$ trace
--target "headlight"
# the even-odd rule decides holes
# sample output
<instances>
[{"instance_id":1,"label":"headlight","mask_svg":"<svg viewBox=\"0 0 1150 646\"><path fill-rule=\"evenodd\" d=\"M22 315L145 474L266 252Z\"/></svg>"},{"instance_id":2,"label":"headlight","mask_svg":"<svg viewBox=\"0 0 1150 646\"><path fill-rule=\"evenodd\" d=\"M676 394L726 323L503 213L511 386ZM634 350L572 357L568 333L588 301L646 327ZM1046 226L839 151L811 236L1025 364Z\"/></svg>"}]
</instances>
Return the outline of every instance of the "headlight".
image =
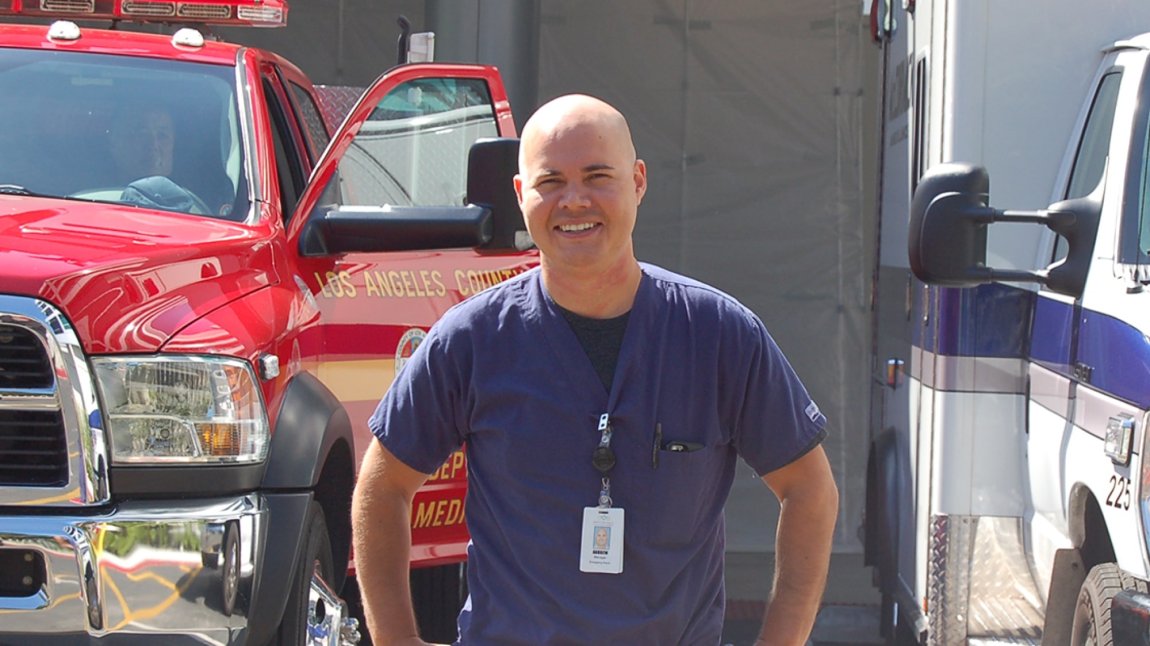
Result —
<instances>
[{"instance_id":1,"label":"headlight","mask_svg":"<svg viewBox=\"0 0 1150 646\"><path fill-rule=\"evenodd\" d=\"M254 463L264 460L268 449L269 427L265 409L251 367L243 361L216 357L160 356L143 357L93 358L93 363L102 400L114 464Z\"/></svg>"}]
</instances>

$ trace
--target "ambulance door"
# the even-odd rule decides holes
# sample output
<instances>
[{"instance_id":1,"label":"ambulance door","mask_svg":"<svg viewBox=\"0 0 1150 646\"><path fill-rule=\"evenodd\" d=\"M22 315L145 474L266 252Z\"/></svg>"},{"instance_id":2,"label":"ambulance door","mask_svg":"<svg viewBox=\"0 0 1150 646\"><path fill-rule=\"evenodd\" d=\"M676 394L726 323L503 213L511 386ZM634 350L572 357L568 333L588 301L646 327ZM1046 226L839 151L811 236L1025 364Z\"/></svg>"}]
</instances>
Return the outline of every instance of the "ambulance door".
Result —
<instances>
[{"instance_id":1,"label":"ambulance door","mask_svg":"<svg viewBox=\"0 0 1150 646\"><path fill-rule=\"evenodd\" d=\"M1116 52L1111 74L1121 74L1121 83L1117 93L1104 181L1105 187L1097 242L1079 316L1074 361L1075 404L1071 420L1076 431L1069 444L1066 471L1072 528L1078 501L1088 489L1106 526L1104 531L1113 550L1094 560L1112 560L1125 571L1147 580L1146 537L1139 511L1139 486L1145 489L1145 479L1139 476L1143 437L1150 401L1150 297L1145 291L1150 273L1150 166L1147 161L1150 144L1150 83L1147 78L1146 49L1130 49Z\"/></svg>"},{"instance_id":2,"label":"ambulance door","mask_svg":"<svg viewBox=\"0 0 1150 646\"><path fill-rule=\"evenodd\" d=\"M1134 431L1142 424L1149 385L1145 332L1128 323L1146 315L1130 316L1147 305L1136 279L1138 259L1138 202L1123 194L1131 188L1145 190L1127 172L1127 157L1145 158L1145 116L1141 117L1141 140L1132 145L1130 130L1141 87L1141 52L1114 55L1098 74L1065 177L1061 199L1089 198L1098 205L1099 225L1085 289L1079 299L1041 288L1037 298L1030 346L1028 428L1029 535L1039 590L1049 591L1051 577L1067 571L1068 548L1078 548L1088 568L1095 563L1122 560L1117 550L1143 571L1141 530L1137 527L1137 503L1131 471ZM1130 435L1119 458L1107 457L1106 439L1109 429ZM1117 241L1122 237L1131 246L1114 263ZM1053 260L1066 256L1064 240L1054 245ZM1078 588L1070 578L1058 578L1059 586ZM1047 607L1047 613L1072 612L1072 608ZM1124 526L1122 537L1113 532L1116 525ZM1140 111L1147 110L1144 97Z\"/></svg>"}]
</instances>

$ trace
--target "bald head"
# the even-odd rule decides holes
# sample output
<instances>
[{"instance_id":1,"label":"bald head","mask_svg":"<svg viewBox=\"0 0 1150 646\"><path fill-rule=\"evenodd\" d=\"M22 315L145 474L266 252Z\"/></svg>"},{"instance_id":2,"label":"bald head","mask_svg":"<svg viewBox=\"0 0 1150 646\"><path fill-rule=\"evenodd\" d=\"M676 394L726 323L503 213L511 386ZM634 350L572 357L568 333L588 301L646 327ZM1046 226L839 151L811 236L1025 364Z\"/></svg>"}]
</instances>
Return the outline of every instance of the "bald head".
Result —
<instances>
[{"instance_id":1,"label":"bald head","mask_svg":"<svg viewBox=\"0 0 1150 646\"><path fill-rule=\"evenodd\" d=\"M597 98L579 94L560 96L544 104L529 119L523 128L519 158L520 173L524 173L526 160L541 147L547 146L577 132L583 137L594 137L610 145L632 163L637 158L630 130L625 118L616 108Z\"/></svg>"},{"instance_id":2,"label":"bald head","mask_svg":"<svg viewBox=\"0 0 1150 646\"><path fill-rule=\"evenodd\" d=\"M539 250L544 283L557 304L585 316L608 319L629 310L641 274L633 249L632 236L639 206L647 187L645 163L637 159L628 124L619 110L598 99L583 95L567 95L546 103L529 119L522 132L518 172L513 181L527 229Z\"/></svg>"}]
</instances>

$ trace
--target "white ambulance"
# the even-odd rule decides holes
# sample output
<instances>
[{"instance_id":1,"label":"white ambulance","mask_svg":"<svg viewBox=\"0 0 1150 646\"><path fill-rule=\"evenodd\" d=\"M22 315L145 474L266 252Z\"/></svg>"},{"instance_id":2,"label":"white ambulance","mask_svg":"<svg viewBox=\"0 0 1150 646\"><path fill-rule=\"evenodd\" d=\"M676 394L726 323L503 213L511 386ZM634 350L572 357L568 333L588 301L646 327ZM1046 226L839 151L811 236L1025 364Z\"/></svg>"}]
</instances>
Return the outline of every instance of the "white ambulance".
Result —
<instances>
[{"instance_id":1,"label":"white ambulance","mask_svg":"<svg viewBox=\"0 0 1150 646\"><path fill-rule=\"evenodd\" d=\"M1072 2L1068 0L879 0L871 6L872 24L882 50L878 209L880 226L875 272L874 363L864 552L883 596L883 632L891 643L1150 644L1150 462L1145 464L1150 378L1150 33L1150 3L1139 1Z\"/></svg>"}]
</instances>

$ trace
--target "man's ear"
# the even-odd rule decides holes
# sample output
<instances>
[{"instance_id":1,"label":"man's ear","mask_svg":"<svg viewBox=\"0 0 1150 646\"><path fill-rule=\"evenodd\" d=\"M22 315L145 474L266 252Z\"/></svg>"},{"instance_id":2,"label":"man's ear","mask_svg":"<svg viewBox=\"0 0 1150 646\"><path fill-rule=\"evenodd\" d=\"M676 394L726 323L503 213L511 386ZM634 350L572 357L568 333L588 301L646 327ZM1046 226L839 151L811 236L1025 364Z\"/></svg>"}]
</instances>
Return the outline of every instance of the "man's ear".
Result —
<instances>
[{"instance_id":1,"label":"man's ear","mask_svg":"<svg viewBox=\"0 0 1150 646\"><path fill-rule=\"evenodd\" d=\"M523 177L518 173L513 176L513 184L519 206L522 208L523 202Z\"/></svg>"},{"instance_id":2,"label":"man's ear","mask_svg":"<svg viewBox=\"0 0 1150 646\"><path fill-rule=\"evenodd\" d=\"M641 203L647 189L647 173L645 163L642 159L637 159L634 166L633 178L635 183L636 191L637 203Z\"/></svg>"}]
</instances>

